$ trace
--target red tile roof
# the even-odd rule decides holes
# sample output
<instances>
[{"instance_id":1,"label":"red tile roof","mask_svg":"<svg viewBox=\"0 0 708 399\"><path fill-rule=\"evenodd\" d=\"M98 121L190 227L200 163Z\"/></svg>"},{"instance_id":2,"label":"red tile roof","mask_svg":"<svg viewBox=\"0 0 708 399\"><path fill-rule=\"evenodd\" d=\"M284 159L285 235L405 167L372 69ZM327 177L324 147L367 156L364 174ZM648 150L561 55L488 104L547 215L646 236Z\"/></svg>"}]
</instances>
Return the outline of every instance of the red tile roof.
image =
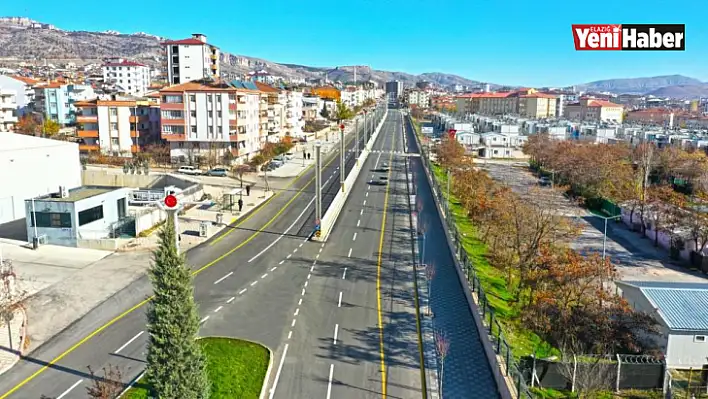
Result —
<instances>
[{"instance_id":1,"label":"red tile roof","mask_svg":"<svg viewBox=\"0 0 708 399\"><path fill-rule=\"evenodd\" d=\"M534 93L532 94L522 95L519 97L524 98L539 98L554 99L557 97L556 96L544 93Z\"/></svg>"},{"instance_id":2,"label":"red tile roof","mask_svg":"<svg viewBox=\"0 0 708 399\"><path fill-rule=\"evenodd\" d=\"M608 101L602 100L589 100L588 103L588 107L624 107L621 105L612 103Z\"/></svg>"},{"instance_id":3,"label":"red tile roof","mask_svg":"<svg viewBox=\"0 0 708 399\"><path fill-rule=\"evenodd\" d=\"M10 76L14 79L22 82L26 84L31 86L36 84L39 83L39 80L32 79L32 78L14 75L15 76Z\"/></svg>"},{"instance_id":4,"label":"red tile roof","mask_svg":"<svg viewBox=\"0 0 708 399\"><path fill-rule=\"evenodd\" d=\"M131 61L124 61L120 62L109 62L104 64L104 66L124 66L128 67L133 66L141 66L145 67L146 65L139 63Z\"/></svg>"},{"instance_id":5,"label":"red tile roof","mask_svg":"<svg viewBox=\"0 0 708 399\"><path fill-rule=\"evenodd\" d=\"M279 92L279 90L269 85L256 81L252 83L254 83L255 84L259 91L266 92Z\"/></svg>"},{"instance_id":6,"label":"red tile roof","mask_svg":"<svg viewBox=\"0 0 708 399\"><path fill-rule=\"evenodd\" d=\"M191 38L187 38L189 39L186 39L170 41L163 42L162 45L202 45L207 44L197 39Z\"/></svg>"}]
</instances>

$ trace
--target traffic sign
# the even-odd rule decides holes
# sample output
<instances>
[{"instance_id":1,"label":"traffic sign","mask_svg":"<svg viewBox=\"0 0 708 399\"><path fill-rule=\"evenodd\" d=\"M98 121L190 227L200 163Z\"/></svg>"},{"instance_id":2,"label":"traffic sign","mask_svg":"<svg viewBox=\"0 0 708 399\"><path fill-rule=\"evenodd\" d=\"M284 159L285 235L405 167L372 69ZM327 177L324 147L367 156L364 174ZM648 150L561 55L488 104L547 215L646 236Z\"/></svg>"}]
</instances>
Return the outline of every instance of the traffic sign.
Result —
<instances>
[{"instance_id":1,"label":"traffic sign","mask_svg":"<svg viewBox=\"0 0 708 399\"><path fill-rule=\"evenodd\" d=\"M339 125L339 128L342 130L346 129L345 128L345 126L343 123Z\"/></svg>"},{"instance_id":2,"label":"traffic sign","mask_svg":"<svg viewBox=\"0 0 708 399\"><path fill-rule=\"evenodd\" d=\"M166 207L171 209L176 207L178 203L177 197L173 195L167 195L164 199L164 203Z\"/></svg>"}]
</instances>

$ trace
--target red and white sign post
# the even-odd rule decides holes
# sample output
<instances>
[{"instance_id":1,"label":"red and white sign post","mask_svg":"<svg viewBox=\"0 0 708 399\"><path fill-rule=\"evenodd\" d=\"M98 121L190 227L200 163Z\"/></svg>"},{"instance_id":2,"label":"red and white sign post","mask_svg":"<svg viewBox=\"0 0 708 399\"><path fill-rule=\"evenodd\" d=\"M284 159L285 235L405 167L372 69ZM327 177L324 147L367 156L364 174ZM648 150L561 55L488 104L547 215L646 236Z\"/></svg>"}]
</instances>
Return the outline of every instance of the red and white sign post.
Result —
<instances>
[{"instance_id":1,"label":"red and white sign post","mask_svg":"<svg viewBox=\"0 0 708 399\"><path fill-rule=\"evenodd\" d=\"M175 246L178 254L180 251L179 239L178 216L178 212L185 206L178 199L174 194L167 194L162 202L158 202L158 206L167 213L167 217L172 219L175 237Z\"/></svg>"}]
</instances>

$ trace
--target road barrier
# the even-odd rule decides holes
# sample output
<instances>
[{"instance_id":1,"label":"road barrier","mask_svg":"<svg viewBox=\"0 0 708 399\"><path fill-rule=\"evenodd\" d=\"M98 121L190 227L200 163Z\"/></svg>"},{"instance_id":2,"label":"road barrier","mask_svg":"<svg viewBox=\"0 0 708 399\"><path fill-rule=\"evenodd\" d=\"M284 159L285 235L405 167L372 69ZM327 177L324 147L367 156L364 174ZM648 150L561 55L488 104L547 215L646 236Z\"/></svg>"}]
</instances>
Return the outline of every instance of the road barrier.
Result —
<instances>
[{"instance_id":1,"label":"road barrier","mask_svg":"<svg viewBox=\"0 0 708 399\"><path fill-rule=\"evenodd\" d=\"M354 166L346 178L344 184L344 190L339 190L334 199L325 213L321 220L320 228L312 238L315 241L325 242L330 234L339 215L352 189L354 183L358 177L360 172L363 168L366 160L382 128L387 116L388 110L386 110L383 115L380 122L375 128L374 132L362 151Z\"/></svg>"}]
</instances>

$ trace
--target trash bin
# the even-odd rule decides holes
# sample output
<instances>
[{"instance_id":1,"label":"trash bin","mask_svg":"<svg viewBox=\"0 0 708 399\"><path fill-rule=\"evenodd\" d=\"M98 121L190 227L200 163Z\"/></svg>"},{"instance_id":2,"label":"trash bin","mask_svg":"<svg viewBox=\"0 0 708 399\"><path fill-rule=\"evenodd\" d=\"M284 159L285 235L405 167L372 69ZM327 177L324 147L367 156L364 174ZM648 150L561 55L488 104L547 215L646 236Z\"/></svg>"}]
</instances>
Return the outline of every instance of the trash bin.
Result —
<instances>
[{"instance_id":1,"label":"trash bin","mask_svg":"<svg viewBox=\"0 0 708 399\"><path fill-rule=\"evenodd\" d=\"M34 236L32 240L32 246L33 250L34 250L38 249L39 245L39 237Z\"/></svg>"},{"instance_id":2,"label":"trash bin","mask_svg":"<svg viewBox=\"0 0 708 399\"><path fill-rule=\"evenodd\" d=\"M217 213L216 216L216 224L219 225L223 224L223 218L224 214L222 213Z\"/></svg>"}]
</instances>

